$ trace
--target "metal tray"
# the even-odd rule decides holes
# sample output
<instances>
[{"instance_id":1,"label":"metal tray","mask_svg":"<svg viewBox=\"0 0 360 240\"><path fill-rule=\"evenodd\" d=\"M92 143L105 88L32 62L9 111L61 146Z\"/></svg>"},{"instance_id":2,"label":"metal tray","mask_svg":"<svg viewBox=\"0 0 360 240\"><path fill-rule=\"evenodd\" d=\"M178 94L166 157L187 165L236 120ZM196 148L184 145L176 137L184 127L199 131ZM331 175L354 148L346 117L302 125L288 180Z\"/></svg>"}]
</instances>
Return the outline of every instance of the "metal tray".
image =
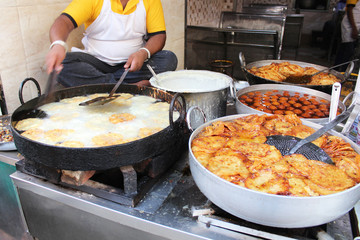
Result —
<instances>
[{"instance_id":1,"label":"metal tray","mask_svg":"<svg viewBox=\"0 0 360 240\"><path fill-rule=\"evenodd\" d=\"M0 117L0 131L7 131L9 132L4 135L8 135L12 137L12 134L10 126L10 115L4 115ZM12 151L17 150L13 140L8 142L2 141L0 139L0 151Z\"/></svg>"}]
</instances>

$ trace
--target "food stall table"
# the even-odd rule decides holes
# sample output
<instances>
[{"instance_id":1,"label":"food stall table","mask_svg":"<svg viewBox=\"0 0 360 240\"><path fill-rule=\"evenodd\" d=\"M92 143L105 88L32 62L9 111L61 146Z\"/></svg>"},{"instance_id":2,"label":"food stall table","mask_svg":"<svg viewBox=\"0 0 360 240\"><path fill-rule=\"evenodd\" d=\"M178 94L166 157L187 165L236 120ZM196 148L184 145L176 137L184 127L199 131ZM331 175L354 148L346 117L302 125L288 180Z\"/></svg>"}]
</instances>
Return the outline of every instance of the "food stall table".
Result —
<instances>
[{"instance_id":1,"label":"food stall table","mask_svg":"<svg viewBox=\"0 0 360 240\"><path fill-rule=\"evenodd\" d=\"M176 239L283 239L297 239L301 236L305 239L317 239L316 235L322 234L336 236L341 236L345 239L351 239L353 223L350 219L356 217L354 211L334 221L323 226L303 229L285 229L268 227L255 224L234 217L217 208L201 193L194 182L189 170L187 153L185 153L165 175L163 175L147 195L134 207L125 206L84 192L61 186L39 178L18 171L10 176L17 187L22 208L29 228L30 234L40 240L45 239Z\"/></svg>"}]
</instances>

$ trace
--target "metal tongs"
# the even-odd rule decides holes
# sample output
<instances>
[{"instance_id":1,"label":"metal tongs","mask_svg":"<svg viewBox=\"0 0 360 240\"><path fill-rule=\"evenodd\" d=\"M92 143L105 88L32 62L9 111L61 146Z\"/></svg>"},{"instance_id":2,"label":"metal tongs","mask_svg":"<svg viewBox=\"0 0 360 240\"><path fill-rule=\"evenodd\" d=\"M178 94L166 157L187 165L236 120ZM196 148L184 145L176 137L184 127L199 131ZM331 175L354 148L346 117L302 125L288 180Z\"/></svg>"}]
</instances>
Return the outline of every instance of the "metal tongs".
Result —
<instances>
[{"instance_id":1,"label":"metal tongs","mask_svg":"<svg viewBox=\"0 0 360 240\"><path fill-rule=\"evenodd\" d=\"M114 94L125 78L130 69L129 67L128 69L126 69L119 80L111 91L109 95L107 96L103 96L99 97L83 102L78 105L82 106L86 106L91 105L95 103L98 105L103 105L109 102L115 100L118 96L119 98L120 94L114 95Z\"/></svg>"}]
</instances>

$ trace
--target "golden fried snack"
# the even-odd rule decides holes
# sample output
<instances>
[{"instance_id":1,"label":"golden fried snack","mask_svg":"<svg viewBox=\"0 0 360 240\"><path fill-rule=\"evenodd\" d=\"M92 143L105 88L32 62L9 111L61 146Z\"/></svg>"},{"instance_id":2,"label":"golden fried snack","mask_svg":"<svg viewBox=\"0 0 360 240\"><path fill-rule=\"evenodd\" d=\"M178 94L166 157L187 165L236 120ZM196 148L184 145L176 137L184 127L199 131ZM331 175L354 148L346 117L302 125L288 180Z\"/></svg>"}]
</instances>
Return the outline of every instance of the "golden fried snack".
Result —
<instances>
[{"instance_id":1,"label":"golden fried snack","mask_svg":"<svg viewBox=\"0 0 360 240\"><path fill-rule=\"evenodd\" d=\"M140 138L143 138L149 136L162 130L162 128L156 127L154 128L148 127L144 128L140 128L139 133L140 134L138 134Z\"/></svg>"},{"instance_id":2,"label":"golden fried snack","mask_svg":"<svg viewBox=\"0 0 360 240\"><path fill-rule=\"evenodd\" d=\"M219 136L211 136L207 137L199 137L194 139L192 143L192 148L194 151L195 152L199 151L209 153L215 153L215 152L223 147L224 147L228 140L228 138Z\"/></svg>"},{"instance_id":3,"label":"golden fried snack","mask_svg":"<svg viewBox=\"0 0 360 240\"><path fill-rule=\"evenodd\" d=\"M75 131L71 129L55 129L51 130L45 131L44 136L45 136L45 140L52 142L61 142L65 140L69 134L73 133Z\"/></svg>"},{"instance_id":4,"label":"golden fried snack","mask_svg":"<svg viewBox=\"0 0 360 240\"><path fill-rule=\"evenodd\" d=\"M130 121L136 118L136 116L132 114L128 113L120 113L116 114L112 114L109 118L109 121L114 124L120 123L123 122Z\"/></svg>"},{"instance_id":5,"label":"golden fried snack","mask_svg":"<svg viewBox=\"0 0 360 240\"><path fill-rule=\"evenodd\" d=\"M109 103L109 104L118 106L122 106L122 107L126 106L130 106L132 102L131 99L132 97L133 99L134 95L127 93L121 93L119 97L118 97L114 100Z\"/></svg>"},{"instance_id":6,"label":"golden fried snack","mask_svg":"<svg viewBox=\"0 0 360 240\"><path fill-rule=\"evenodd\" d=\"M62 103L80 103L85 101L89 99L85 96L76 96L78 97L66 98L59 101Z\"/></svg>"},{"instance_id":7,"label":"golden fried snack","mask_svg":"<svg viewBox=\"0 0 360 240\"><path fill-rule=\"evenodd\" d=\"M250 174L246 166L247 158L240 153L235 153L231 150L226 148L218 152L214 157L213 156L206 167L212 172L217 172L217 175L221 177L227 179L225 178L231 179L232 182L236 184L241 184Z\"/></svg>"},{"instance_id":8,"label":"golden fried snack","mask_svg":"<svg viewBox=\"0 0 360 240\"><path fill-rule=\"evenodd\" d=\"M333 75L332 74L324 73L319 73L311 78L311 81L307 84L310 85L331 85L337 82L339 82L339 79Z\"/></svg>"},{"instance_id":9,"label":"golden fried snack","mask_svg":"<svg viewBox=\"0 0 360 240\"><path fill-rule=\"evenodd\" d=\"M344 171L356 182L360 182L360 155L356 153L349 143L345 142L344 140L339 137L333 136L328 136L327 141L321 146L324 151L331 157L334 162L336 166Z\"/></svg>"},{"instance_id":10,"label":"golden fried snack","mask_svg":"<svg viewBox=\"0 0 360 240\"><path fill-rule=\"evenodd\" d=\"M279 150L278 150L273 146L267 144L252 142L247 142L237 138L232 138L227 142L226 147L230 147L233 151L242 153L243 154L251 161L252 161L255 166L259 164L270 165L278 161L282 158L282 156Z\"/></svg>"},{"instance_id":11,"label":"golden fried snack","mask_svg":"<svg viewBox=\"0 0 360 240\"><path fill-rule=\"evenodd\" d=\"M21 133L21 135L28 138L32 140L37 140L41 139L44 133L44 131L40 129L34 128L32 129L26 130L25 132Z\"/></svg>"},{"instance_id":12,"label":"golden fried snack","mask_svg":"<svg viewBox=\"0 0 360 240\"><path fill-rule=\"evenodd\" d=\"M257 76L270 80L282 82L286 81L286 77L300 77L306 75L311 75L319 71L312 67L306 67L304 68L298 65L287 62L280 63L273 63L260 67L254 67L248 70L251 73ZM331 74L325 73L321 73L312 77L310 82L306 85L331 85L336 82L340 82L340 80L335 76Z\"/></svg>"},{"instance_id":13,"label":"golden fried snack","mask_svg":"<svg viewBox=\"0 0 360 240\"><path fill-rule=\"evenodd\" d=\"M280 74L286 77L293 76L302 76L304 74L304 70L303 68L299 66L294 64L290 64L289 62L286 62L279 64L279 70Z\"/></svg>"},{"instance_id":14,"label":"golden fried snack","mask_svg":"<svg viewBox=\"0 0 360 240\"><path fill-rule=\"evenodd\" d=\"M34 128L38 128L43 122L43 120L39 118L26 118L28 119L19 120L15 126L16 129L20 131L25 131Z\"/></svg>"},{"instance_id":15,"label":"golden fried snack","mask_svg":"<svg viewBox=\"0 0 360 240\"><path fill-rule=\"evenodd\" d=\"M311 160L300 154L295 154L288 156L284 156L274 147L259 141L260 139L273 134L285 134L305 138L316 130L302 124L299 118L295 115L286 116L282 115L261 115L249 115L230 121L217 121L206 127L192 142L191 148L195 157L203 166L216 175L234 184L258 191L274 194L307 197L331 194L346 190L360 182L360 156L342 138L324 135L313 142L326 151L335 163L335 166L315 160Z\"/></svg>"},{"instance_id":16,"label":"golden fried snack","mask_svg":"<svg viewBox=\"0 0 360 240\"><path fill-rule=\"evenodd\" d=\"M95 146L107 146L121 144L125 141L123 141L123 137L121 134L113 133L106 133L108 134L104 134L98 135L92 138L92 142L93 142Z\"/></svg>"},{"instance_id":17,"label":"golden fried snack","mask_svg":"<svg viewBox=\"0 0 360 240\"><path fill-rule=\"evenodd\" d=\"M318 190L313 189L314 191L324 194L324 192L319 192L320 189L323 189L320 191L328 191L333 193L344 190L351 187L355 185L355 183L345 172L333 165L327 164L319 161L306 159L305 157L299 154L292 154L294 155L284 157L291 166L300 176L304 177L313 184L310 187L318 186Z\"/></svg>"},{"instance_id":18,"label":"golden fried snack","mask_svg":"<svg viewBox=\"0 0 360 240\"><path fill-rule=\"evenodd\" d=\"M250 189L273 194L286 195L284 194L288 192L289 186L289 185L286 180L274 172L268 169L261 169L260 171L256 172L252 175L252 177L247 178L245 182L245 186Z\"/></svg>"},{"instance_id":19,"label":"golden fried snack","mask_svg":"<svg viewBox=\"0 0 360 240\"><path fill-rule=\"evenodd\" d=\"M267 120L263 125L270 133L270 135L279 135L287 133L295 127L300 125L302 124L301 120L295 115L293 114L291 115L272 115L268 117L267 116Z\"/></svg>"}]
</instances>

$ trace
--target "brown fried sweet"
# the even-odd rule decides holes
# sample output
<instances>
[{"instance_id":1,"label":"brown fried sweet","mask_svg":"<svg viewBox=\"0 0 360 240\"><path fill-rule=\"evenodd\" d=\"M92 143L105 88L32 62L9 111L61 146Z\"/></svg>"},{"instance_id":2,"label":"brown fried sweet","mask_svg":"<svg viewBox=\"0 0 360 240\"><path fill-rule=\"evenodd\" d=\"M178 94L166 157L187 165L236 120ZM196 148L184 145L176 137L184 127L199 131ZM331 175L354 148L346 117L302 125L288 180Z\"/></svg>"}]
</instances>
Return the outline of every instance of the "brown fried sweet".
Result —
<instances>
[{"instance_id":1,"label":"brown fried sweet","mask_svg":"<svg viewBox=\"0 0 360 240\"><path fill-rule=\"evenodd\" d=\"M258 191L272 194L307 197L331 194L346 190L360 182L360 155L355 152L348 143L338 137L324 135L312 143L320 147L330 155L335 165L331 165L315 160L311 160L300 154L295 154L288 156L284 156L273 146L265 144L266 136L277 134L289 135L304 138L312 134L315 130L303 124L296 115L260 115L250 115L230 121L218 121L206 127L192 142L191 149L196 159L211 172L224 179L234 184Z\"/></svg>"},{"instance_id":2,"label":"brown fried sweet","mask_svg":"<svg viewBox=\"0 0 360 240\"><path fill-rule=\"evenodd\" d=\"M277 63L273 63L260 67L254 67L248 70L251 73L257 76L270 80L282 82L286 81L286 77L300 77L306 75L311 75L319 71L312 67L302 67L296 64L292 64L288 62ZM335 76L331 74L327 73L319 73L311 78L311 82L305 83L308 85L331 85L336 82L342 81Z\"/></svg>"},{"instance_id":3,"label":"brown fried sweet","mask_svg":"<svg viewBox=\"0 0 360 240\"><path fill-rule=\"evenodd\" d=\"M121 134L113 133L106 133L108 134L104 134L98 135L92 138L92 142L93 142L95 146L109 146L113 145L122 144L123 142L123 137Z\"/></svg>"}]
</instances>

